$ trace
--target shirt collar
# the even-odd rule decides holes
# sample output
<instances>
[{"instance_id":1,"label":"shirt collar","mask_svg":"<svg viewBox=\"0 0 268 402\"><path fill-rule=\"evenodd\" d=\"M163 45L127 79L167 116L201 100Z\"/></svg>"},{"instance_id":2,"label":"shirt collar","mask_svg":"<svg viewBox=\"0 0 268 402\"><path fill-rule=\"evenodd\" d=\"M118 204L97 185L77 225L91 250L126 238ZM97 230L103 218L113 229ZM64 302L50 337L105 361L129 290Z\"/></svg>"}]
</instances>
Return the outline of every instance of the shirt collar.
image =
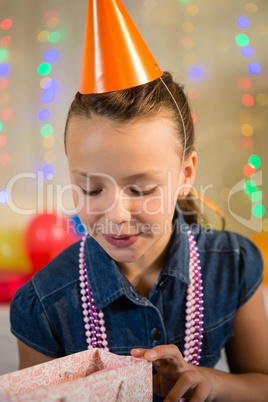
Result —
<instances>
[{"instance_id":1,"label":"shirt collar","mask_svg":"<svg viewBox=\"0 0 268 402\"><path fill-rule=\"evenodd\" d=\"M125 294L125 279L114 261L98 243L90 236L88 236L85 245L85 256L87 267L88 278L97 308L101 309L116 299ZM172 234L165 264L162 271L162 275L166 275L178 278L188 285L190 284L189 271L189 263L190 255L187 231L187 225L180 210L176 207L172 223Z\"/></svg>"}]
</instances>

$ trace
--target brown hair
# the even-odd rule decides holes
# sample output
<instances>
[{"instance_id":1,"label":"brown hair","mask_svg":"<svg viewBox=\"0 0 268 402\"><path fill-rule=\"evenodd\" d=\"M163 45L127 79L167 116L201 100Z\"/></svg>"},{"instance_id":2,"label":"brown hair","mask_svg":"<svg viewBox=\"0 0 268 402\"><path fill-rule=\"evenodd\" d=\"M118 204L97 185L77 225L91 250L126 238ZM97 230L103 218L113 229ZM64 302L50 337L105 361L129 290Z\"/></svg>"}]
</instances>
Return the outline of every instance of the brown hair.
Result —
<instances>
[{"instance_id":1,"label":"brown hair","mask_svg":"<svg viewBox=\"0 0 268 402\"><path fill-rule=\"evenodd\" d=\"M77 93L70 107L66 122L64 138L65 152L66 150L66 138L70 119L74 116L80 118L85 118L89 119L94 116L99 116L108 118L114 122L123 123L129 122L133 120L152 117L159 114L168 116L174 123L177 129L178 137L177 135L176 151L182 155L185 143L185 158L187 158L194 149L195 137L194 126L191 113L191 110L182 86L174 81L172 76L169 72L165 72L160 79L135 87L112 92L96 94L89 94L85 95ZM183 199L178 199L177 203L184 215L186 222L190 224L195 223L199 223L199 220L204 221L204 217L200 213L199 209L193 198L197 198L201 201L206 203L212 209L220 215L224 226L224 218L222 213L212 201L202 198L200 193L196 190L191 190L190 195ZM182 119L174 101L171 96L174 97L181 111ZM183 118L186 134L186 139L184 139L182 120ZM168 91L162 81L163 80L169 90Z\"/></svg>"}]
</instances>

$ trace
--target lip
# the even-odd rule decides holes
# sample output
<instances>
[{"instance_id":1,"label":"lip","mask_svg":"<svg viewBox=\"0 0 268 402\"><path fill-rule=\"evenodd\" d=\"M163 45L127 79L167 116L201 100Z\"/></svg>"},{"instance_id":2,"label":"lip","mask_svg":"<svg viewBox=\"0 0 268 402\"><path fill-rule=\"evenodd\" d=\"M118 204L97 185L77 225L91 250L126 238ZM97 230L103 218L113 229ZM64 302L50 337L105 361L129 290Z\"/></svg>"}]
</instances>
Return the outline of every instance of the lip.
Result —
<instances>
[{"instance_id":1,"label":"lip","mask_svg":"<svg viewBox=\"0 0 268 402\"><path fill-rule=\"evenodd\" d=\"M129 235L125 236L124 235L116 236L109 235L103 234L104 239L110 244L116 247L129 247L133 245L138 239L140 235L140 233L130 236Z\"/></svg>"}]
</instances>

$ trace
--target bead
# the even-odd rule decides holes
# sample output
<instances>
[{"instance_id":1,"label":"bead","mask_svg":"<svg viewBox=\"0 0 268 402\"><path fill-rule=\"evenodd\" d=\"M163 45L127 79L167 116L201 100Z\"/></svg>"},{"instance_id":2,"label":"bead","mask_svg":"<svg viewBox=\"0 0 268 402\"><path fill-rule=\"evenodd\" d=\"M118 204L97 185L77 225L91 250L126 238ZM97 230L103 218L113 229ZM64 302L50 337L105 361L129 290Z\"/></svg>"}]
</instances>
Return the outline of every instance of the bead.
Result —
<instances>
[{"instance_id":1,"label":"bead","mask_svg":"<svg viewBox=\"0 0 268 402\"><path fill-rule=\"evenodd\" d=\"M190 250L189 275L191 282L187 289L186 298L185 337L184 339L185 343L184 360L195 365L199 365L203 335L203 312L204 308L202 307L203 301L203 294L202 277L198 250L194 237L188 227L187 232ZM89 349L97 347L103 348L107 352L109 351L104 318L104 313L98 311L92 294L90 285L88 281L84 252L85 242L88 234L86 233L83 237L80 243L79 258L80 291L85 325L85 332Z\"/></svg>"}]
</instances>

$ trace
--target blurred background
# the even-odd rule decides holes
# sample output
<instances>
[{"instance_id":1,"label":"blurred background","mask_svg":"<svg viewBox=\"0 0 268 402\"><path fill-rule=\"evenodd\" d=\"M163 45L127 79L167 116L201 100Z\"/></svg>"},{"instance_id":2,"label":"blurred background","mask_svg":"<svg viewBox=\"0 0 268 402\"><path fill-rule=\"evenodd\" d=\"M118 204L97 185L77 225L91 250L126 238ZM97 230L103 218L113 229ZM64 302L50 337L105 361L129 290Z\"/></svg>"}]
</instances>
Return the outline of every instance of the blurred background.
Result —
<instances>
[{"instance_id":1,"label":"blurred background","mask_svg":"<svg viewBox=\"0 0 268 402\"><path fill-rule=\"evenodd\" d=\"M265 264L265 281L268 282L268 158L268 2L264 0L248 1L214 0L124 0L125 5L161 68L170 71L176 80L183 84L190 100L196 131L197 149L199 157L195 188L216 203L224 213L227 222L226 229L237 232L252 239L261 250ZM79 86L87 0L0 0L0 301L7 304L17 288L60 251L81 236L82 230L74 210L69 185L69 177L63 144L63 135L67 110ZM201 204L201 210L217 230L221 228L220 218ZM6 320L1 330L8 327L7 310L0 310L0 319ZM4 373L14 368L14 360L6 358ZM63 219L59 227L58 215Z\"/></svg>"}]
</instances>

